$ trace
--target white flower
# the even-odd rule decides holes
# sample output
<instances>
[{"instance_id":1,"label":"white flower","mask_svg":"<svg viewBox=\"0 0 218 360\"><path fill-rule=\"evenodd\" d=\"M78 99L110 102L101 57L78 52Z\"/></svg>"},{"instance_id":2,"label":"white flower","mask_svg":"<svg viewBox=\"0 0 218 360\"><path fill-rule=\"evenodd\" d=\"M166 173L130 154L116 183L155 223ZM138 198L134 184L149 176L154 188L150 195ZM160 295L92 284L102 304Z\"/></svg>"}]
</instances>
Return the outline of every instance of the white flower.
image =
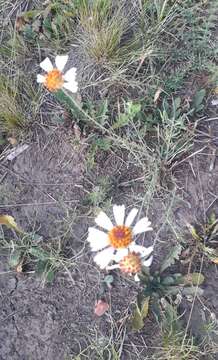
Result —
<instances>
[{"instance_id":1,"label":"white flower","mask_svg":"<svg viewBox=\"0 0 218 360\"><path fill-rule=\"evenodd\" d=\"M147 248L141 246L141 252L136 253L135 251L130 252L125 256L123 258L118 264L111 265L106 267L107 270L119 269L124 273L131 275L135 275L135 281L140 281L138 274L142 269L142 266L148 267L152 264L153 258L151 254L153 250L153 246L151 246Z\"/></svg>"},{"instance_id":2,"label":"white flower","mask_svg":"<svg viewBox=\"0 0 218 360\"><path fill-rule=\"evenodd\" d=\"M143 246L137 245L133 239L135 235L152 230L150 222L146 216L140 220L132 227L135 218L138 212L137 208L133 208L125 219L125 206L113 205L113 212L116 225L114 226L110 219L102 210L95 220L97 225L107 231L106 232L92 227L89 228L88 241L90 244L92 251L100 251L95 255L94 260L101 269L107 268L107 267L112 260L118 263L130 252L141 254L143 258L147 256L153 251L153 247L147 248Z\"/></svg>"},{"instance_id":3,"label":"white flower","mask_svg":"<svg viewBox=\"0 0 218 360\"><path fill-rule=\"evenodd\" d=\"M63 56L58 55L55 59L55 63L56 67L53 67L52 63L48 57L41 62L40 67L48 74L44 75L38 74L37 77L37 82L40 83L44 84L45 87L50 91L56 91L62 88L63 87L70 91L74 93L76 93L78 89L78 84L76 80L75 81L76 75L76 69L74 66L65 73L63 73L63 70L68 60L68 55L61 55Z\"/></svg>"}]
</instances>

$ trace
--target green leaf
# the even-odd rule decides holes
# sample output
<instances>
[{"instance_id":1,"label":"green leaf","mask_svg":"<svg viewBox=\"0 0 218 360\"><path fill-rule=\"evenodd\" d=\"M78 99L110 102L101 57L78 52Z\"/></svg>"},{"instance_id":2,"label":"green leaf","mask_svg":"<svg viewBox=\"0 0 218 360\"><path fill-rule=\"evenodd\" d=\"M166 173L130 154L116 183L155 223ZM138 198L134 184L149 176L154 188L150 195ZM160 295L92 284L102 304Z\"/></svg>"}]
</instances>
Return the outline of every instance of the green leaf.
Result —
<instances>
[{"instance_id":1,"label":"green leaf","mask_svg":"<svg viewBox=\"0 0 218 360\"><path fill-rule=\"evenodd\" d=\"M7 143L6 139L0 137L0 146L6 144Z\"/></svg>"},{"instance_id":2,"label":"green leaf","mask_svg":"<svg viewBox=\"0 0 218 360\"><path fill-rule=\"evenodd\" d=\"M182 282L186 285L195 285L199 286L200 285L204 282L205 278L203 274L195 272L193 273L191 273L186 275L182 277Z\"/></svg>"},{"instance_id":3,"label":"green leaf","mask_svg":"<svg viewBox=\"0 0 218 360\"><path fill-rule=\"evenodd\" d=\"M8 262L10 267L13 268L14 268L20 264L22 257L22 251L20 250L16 250L11 253L11 254Z\"/></svg>"},{"instance_id":4,"label":"green leaf","mask_svg":"<svg viewBox=\"0 0 218 360\"><path fill-rule=\"evenodd\" d=\"M206 90L204 89L202 89L198 91L195 95L193 99L193 106L196 112L197 111L201 110L202 103L204 98L206 94Z\"/></svg>"},{"instance_id":5,"label":"green leaf","mask_svg":"<svg viewBox=\"0 0 218 360\"><path fill-rule=\"evenodd\" d=\"M48 263L47 261L39 260L37 263L36 269L36 273L39 275L41 275L45 272L47 271L48 267Z\"/></svg>"},{"instance_id":6,"label":"green leaf","mask_svg":"<svg viewBox=\"0 0 218 360\"><path fill-rule=\"evenodd\" d=\"M146 297L148 298L145 298L141 306L141 311L140 309L141 313L142 319L145 319L147 317L149 308L149 303L150 297Z\"/></svg>"},{"instance_id":7,"label":"green leaf","mask_svg":"<svg viewBox=\"0 0 218 360\"><path fill-rule=\"evenodd\" d=\"M173 332L177 331L177 332L181 331L181 325L179 321L178 320L178 315L176 307L174 306L166 300L165 302L164 300L164 307L163 320L162 324L165 331L172 332L173 330Z\"/></svg>"},{"instance_id":8,"label":"green leaf","mask_svg":"<svg viewBox=\"0 0 218 360\"><path fill-rule=\"evenodd\" d=\"M142 266L141 272L144 277L148 278L150 275L150 269L148 267Z\"/></svg>"},{"instance_id":9,"label":"green leaf","mask_svg":"<svg viewBox=\"0 0 218 360\"><path fill-rule=\"evenodd\" d=\"M39 16L40 14L40 10L31 10L24 12L19 15L22 17L27 21L33 19L35 17Z\"/></svg>"},{"instance_id":10,"label":"green leaf","mask_svg":"<svg viewBox=\"0 0 218 360\"><path fill-rule=\"evenodd\" d=\"M96 115L96 120L102 125L104 125L108 117L107 113L108 111L108 101L106 98L106 100L102 102L97 110Z\"/></svg>"},{"instance_id":11,"label":"green leaf","mask_svg":"<svg viewBox=\"0 0 218 360\"><path fill-rule=\"evenodd\" d=\"M75 117L78 117L78 120L85 120L85 116L79 109L76 104L75 100L66 94L61 90L59 90L53 94L58 101L60 102L70 110Z\"/></svg>"},{"instance_id":12,"label":"green leaf","mask_svg":"<svg viewBox=\"0 0 218 360\"><path fill-rule=\"evenodd\" d=\"M180 109L181 103L181 99L182 98L178 97L174 99L173 104L173 105L176 111L179 107Z\"/></svg>"},{"instance_id":13,"label":"green leaf","mask_svg":"<svg viewBox=\"0 0 218 360\"><path fill-rule=\"evenodd\" d=\"M175 282L175 278L174 280L173 276L167 276L160 282L164 285L173 285Z\"/></svg>"},{"instance_id":14,"label":"green leaf","mask_svg":"<svg viewBox=\"0 0 218 360\"><path fill-rule=\"evenodd\" d=\"M130 101L124 104L124 112L119 114L119 115L112 127L114 128L112 129L117 129L127 125L132 119L133 121L135 117L140 114L141 110L141 104L139 103L134 103L131 101Z\"/></svg>"},{"instance_id":15,"label":"green leaf","mask_svg":"<svg viewBox=\"0 0 218 360\"><path fill-rule=\"evenodd\" d=\"M96 139L95 143L98 147L100 149L104 151L107 151L111 149L112 145L112 143L110 139L104 138L100 138Z\"/></svg>"},{"instance_id":16,"label":"green leaf","mask_svg":"<svg viewBox=\"0 0 218 360\"><path fill-rule=\"evenodd\" d=\"M137 331L142 329L144 325L143 318L142 319L140 311L138 307L136 307L130 320L131 322L131 326L134 331Z\"/></svg>"},{"instance_id":17,"label":"green leaf","mask_svg":"<svg viewBox=\"0 0 218 360\"><path fill-rule=\"evenodd\" d=\"M24 33L26 37L28 40L32 40L35 39L37 34L33 31L31 26L30 25L26 25L24 31Z\"/></svg>"},{"instance_id":18,"label":"green leaf","mask_svg":"<svg viewBox=\"0 0 218 360\"><path fill-rule=\"evenodd\" d=\"M172 248L170 252L164 260L161 266L160 271L161 272L162 272L175 263L175 260L179 260L179 256L180 256L182 249L182 247L179 243Z\"/></svg>"},{"instance_id":19,"label":"green leaf","mask_svg":"<svg viewBox=\"0 0 218 360\"><path fill-rule=\"evenodd\" d=\"M132 120L139 112L140 114L141 108L141 104L139 103L132 103L131 101L127 103L127 111L131 118Z\"/></svg>"},{"instance_id":20,"label":"green leaf","mask_svg":"<svg viewBox=\"0 0 218 360\"><path fill-rule=\"evenodd\" d=\"M154 315L158 322L162 321L161 320L161 309L159 303L159 298L155 296L156 297L152 297L151 308L152 311Z\"/></svg>"},{"instance_id":21,"label":"green leaf","mask_svg":"<svg viewBox=\"0 0 218 360\"><path fill-rule=\"evenodd\" d=\"M31 233L27 234L30 235L31 239L34 243L38 243L43 241L43 236L36 233Z\"/></svg>"},{"instance_id":22,"label":"green leaf","mask_svg":"<svg viewBox=\"0 0 218 360\"><path fill-rule=\"evenodd\" d=\"M54 270L50 269L44 273L44 277L47 282L52 282L54 280L55 274Z\"/></svg>"},{"instance_id":23,"label":"green leaf","mask_svg":"<svg viewBox=\"0 0 218 360\"><path fill-rule=\"evenodd\" d=\"M168 286L165 290L165 294L168 295L177 295L180 291L181 293L181 286Z\"/></svg>"},{"instance_id":24,"label":"green leaf","mask_svg":"<svg viewBox=\"0 0 218 360\"><path fill-rule=\"evenodd\" d=\"M116 120L112 127L114 129L118 129L123 127L127 125L129 121L129 116L126 114L120 114L118 118Z\"/></svg>"},{"instance_id":25,"label":"green leaf","mask_svg":"<svg viewBox=\"0 0 218 360\"><path fill-rule=\"evenodd\" d=\"M35 247L31 247L28 252L29 252L30 255L34 256L39 259L42 260L46 260L50 258L50 254L42 249L36 246Z\"/></svg>"},{"instance_id":26,"label":"green leaf","mask_svg":"<svg viewBox=\"0 0 218 360\"><path fill-rule=\"evenodd\" d=\"M144 325L144 319L147 317L149 308L149 303L150 297L145 297L147 298L144 298L140 306L137 303L135 309L131 318L131 325L133 330L137 331L142 329Z\"/></svg>"},{"instance_id":27,"label":"green leaf","mask_svg":"<svg viewBox=\"0 0 218 360\"><path fill-rule=\"evenodd\" d=\"M110 289L112 282L113 284L114 279L115 278L111 275L107 275L103 280L104 284L105 282L106 284Z\"/></svg>"},{"instance_id":28,"label":"green leaf","mask_svg":"<svg viewBox=\"0 0 218 360\"><path fill-rule=\"evenodd\" d=\"M54 270L49 262L50 261L40 260L37 263L36 272L40 277L46 281L50 282L53 281L55 275L55 271Z\"/></svg>"},{"instance_id":29,"label":"green leaf","mask_svg":"<svg viewBox=\"0 0 218 360\"><path fill-rule=\"evenodd\" d=\"M194 296L197 295L202 296L204 291L200 287L192 286L194 287L189 286L191 287L185 287L182 289L181 290L182 294L185 295L190 295Z\"/></svg>"},{"instance_id":30,"label":"green leaf","mask_svg":"<svg viewBox=\"0 0 218 360\"><path fill-rule=\"evenodd\" d=\"M196 229L190 224L188 223L186 224L193 238L198 241L202 241L201 237L198 235Z\"/></svg>"},{"instance_id":31,"label":"green leaf","mask_svg":"<svg viewBox=\"0 0 218 360\"><path fill-rule=\"evenodd\" d=\"M213 211L209 216L208 222L209 220L209 225L213 225L211 226L215 225L213 224L216 223L217 220L216 215Z\"/></svg>"}]
</instances>

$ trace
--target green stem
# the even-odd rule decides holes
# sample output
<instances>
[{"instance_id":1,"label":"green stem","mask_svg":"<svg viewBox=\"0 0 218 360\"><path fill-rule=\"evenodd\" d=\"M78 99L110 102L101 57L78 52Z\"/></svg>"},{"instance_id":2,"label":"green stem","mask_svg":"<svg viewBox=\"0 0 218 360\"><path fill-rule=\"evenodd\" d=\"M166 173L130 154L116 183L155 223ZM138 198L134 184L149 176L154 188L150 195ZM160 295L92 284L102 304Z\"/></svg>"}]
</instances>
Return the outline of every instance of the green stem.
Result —
<instances>
[{"instance_id":1,"label":"green stem","mask_svg":"<svg viewBox=\"0 0 218 360\"><path fill-rule=\"evenodd\" d=\"M110 131L100 124L94 119L86 112L83 110L81 106L77 103L75 99L74 99L70 96L63 90L60 90L55 94L57 99L60 101L65 103L69 109L70 110L76 112L84 121L84 119L88 120L92 123L98 128L102 130L103 132L107 132L110 133Z\"/></svg>"},{"instance_id":2,"label":"green stem","mask_svg":"<svg viewBox=\"0 0 218 360\"><path fill-rule=\"evenodd\" d=\"M131 153L136 159L140 164L143 168L144 167L144 163L137 157L137 151L141 154L142 150L141 146L136 143L133 143L123 139L123 138L113 133L112 133L111 129L108 129L99 123L92 117L83 110L81 106L77 103L75 99L68 95L64 90L60 90L55 94L57 99L61 102L64 102L67 106L70 111L74 110L83 120L87 120L91 123L95 125L95 127L99 129L104 133L108 134L110 139L113 141L117 141L120 145ZM147 155L148 157L148 152Z\"/></svg>"}]
</instances>

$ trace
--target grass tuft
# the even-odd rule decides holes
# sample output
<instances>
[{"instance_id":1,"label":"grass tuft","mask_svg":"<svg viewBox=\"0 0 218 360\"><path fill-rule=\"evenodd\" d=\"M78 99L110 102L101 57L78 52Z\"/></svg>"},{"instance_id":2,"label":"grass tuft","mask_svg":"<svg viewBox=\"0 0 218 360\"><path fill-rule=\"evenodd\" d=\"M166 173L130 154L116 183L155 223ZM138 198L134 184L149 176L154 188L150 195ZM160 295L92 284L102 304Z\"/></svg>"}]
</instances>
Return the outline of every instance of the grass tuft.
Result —
<instances>
[{"instance_id":1,"label":"grass tuft","mask_svg":"<svg viewBox=\"0 0 218 360\"><path fill-rule=\"evenodd\" d=\"M17 94L16 90L11 87L3 78L1 78L0 87L0 131L9 133L15 131L15 132L21 130L25 128L26 121L21 109L19 103L17 99Z\"/></svg>"}]
</instances>

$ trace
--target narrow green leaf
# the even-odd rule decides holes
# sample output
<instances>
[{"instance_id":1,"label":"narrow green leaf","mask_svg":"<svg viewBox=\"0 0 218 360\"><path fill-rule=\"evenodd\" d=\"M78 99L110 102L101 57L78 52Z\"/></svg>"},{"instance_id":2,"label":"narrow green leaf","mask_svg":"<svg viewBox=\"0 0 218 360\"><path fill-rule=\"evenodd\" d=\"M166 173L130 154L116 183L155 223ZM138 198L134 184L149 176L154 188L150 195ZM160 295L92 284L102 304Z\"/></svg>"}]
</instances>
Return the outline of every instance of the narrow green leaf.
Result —
<instances>
[{"instance_id":1,"label":"narrow green leaf","mask_svg":"<svg viewBox=\"0 0 218 360\"><path fill-rule=\"evenodd\" d=\"M16 250L10 255L9 262L8 260L9 266L12 268L16 268L14 267L18 266L21 261L22 257L22 252L20 250Z\"/></svg>"},{"instance_id":2,"label":"narrow green leaf","mask_svg":"<svg viewBox=\"0 0 218 360\"><path fill-rule=\"evenodd\" d=\"M193 238L198 241L202 241L201 237L198 235L196 229L190 224L188 223L186 224Z\"/></svg>"},{"instance_id":3,"label":"narrow green leaf","mask_svg":"<svg viewBox=\"0 0 218 360\"><path fill-rule=\"evenodd\" d=\"M135 307L135 309L131 318L131 324L133 329L137 331L138 330L142 329L144 325L144 319L147 317L149 308L149 303L150 297L141 297L140 302L140 304L136 304Z\"/></svg>"},{"instance_id":4,"label":"narrow green leaf","mask_svg":"<svg viewBox=\"0 0 218 360\"><path fill-rule=\"evenodd\" d=\"M180 244L176 244L178 245L175 245L167 256L164 260L161 266L160 271L161 272L162 272L175 263L175 260L178 260L182 250L182 246Z\"/></svg>"},{"instance_id":5,"label":"narrow green leaf","mask_svg":"<svg viewBox=\"0 0 218 360\"><path fill-rule=\"evenodd\" d=\"M44 273L44 277L47 282L52 282L54 280L55 274L54 270L50 269L48 271Z\"/></svg>"},{"instance_id":6,"label":"narrow green leaf","mask_svg":"<svg viewBox=\"0 0 218 360\"><path fill-rule=\"evenodd\" d=\"M36 273L39 275L41 275L47 271L48 267L48 263L47 261L39 260L37 263L36 269Z\"/></svg>"},{"instance_id":7,"label":"narrow green leaf","mask_svg":"<svg viewBox=\"0 0 218 360\"><path fill-rule=\"evenodd\" d=\"M199 111L200 109L200 105L201 105L206 94L206 90L204 89L202 89L198 91L195 95L193 99L193 105L196 111Z\"/></svg>"},{"instance_id":8,"label":"narrow green leaf","mask_svg":"<svg viewBox=\"0 0 218 360\"><path fill-rule=\"evenodd\" d=\"M131 322L131 326L134 331L137 331L142 329L144 325L143 319L141 315L140 309L139 309L137 305L130 320Z\"/></svg>"},{"instance_id":9,"label":"narrow green leaf","mask_svg":"<svg viewBox=\"0 0 218 360\"><path fill-rule=\"evenodd\" d=\"M161 311L159 303L159 301L158 297L154 296L156 297L152 297L151 305L151 309L154 315L158 322L162 321L161 320Z\"/></svg>"},{"instance_id":10,"label":"narrow green leaf","mask_svg":"<svg viewBox=\"0 0 218 360\"><path fill-rule=\"evenodd\" d=\"M145 319L147 317L149 308L149 303L150 297L148 297L144 299L140 309L142 319Z\"/></svg>"},{"instance_id":11,"label":"narrow green leaf","mask_svg":"<svg viewBox=\"0 0 218 360\"><path fill-rule=\"evenodd\" d=\"M31 247L28 252L29 252L30 255L34 256L39 259L41 260L45 260L50 258L50 254L42 249L36 246L35 247Z\"/></svg>"}]
</instances>

